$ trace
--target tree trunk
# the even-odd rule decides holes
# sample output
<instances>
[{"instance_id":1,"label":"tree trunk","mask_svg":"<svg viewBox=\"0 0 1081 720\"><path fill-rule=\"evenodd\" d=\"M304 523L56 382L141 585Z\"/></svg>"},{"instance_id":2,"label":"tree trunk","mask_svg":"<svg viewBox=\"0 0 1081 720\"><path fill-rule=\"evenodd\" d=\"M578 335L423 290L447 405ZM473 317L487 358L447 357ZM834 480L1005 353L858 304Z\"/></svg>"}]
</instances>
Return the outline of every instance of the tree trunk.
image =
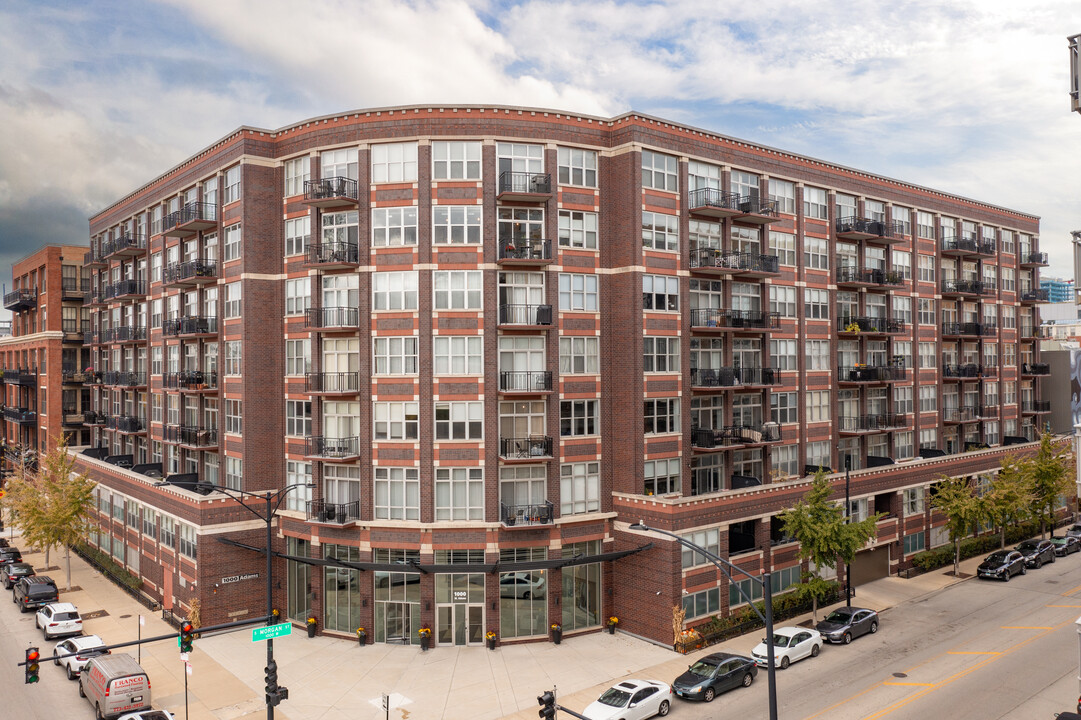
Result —
<instances>
[{"instance_id":1,"label":"tree trunk","mask_svg":"<svg viewBox=\"0 0 1081 720\"><path fill-rule=\"evenodd\" d=\"M66 588L69 592L72 586L71 583L71 553L70 546L66 546Z\"/></svg>"},{"instance_id":2,"label":"tree trunk","mask_svg":"<svg viewBox=\"0 0 1081 720\"><path fill-rule=\"evenodd\" d=\"M954 574L956 578L959 574L960 550L960 545L959 540L955 540L954 544L955 548Z\"/></svg>"},{"instance_id":3,"label":"tree trunk","mask_svg":"<svg viewBox=\"0 0 1081 720\"><path fill-rule=\"evenodd\" d=\"M817 616L818 602L816 594L815 596L812 596L812 620L815 626L817 624Z\"/></svg>"},{"instance_id":4,"label":"tree trunk","mask_svg":"<svg viewBox=\"0 0 1081 720\"><path fill-rule=\"evenodd\" d=\"M47 545L45 547L45 568L47 569L50 564L50 552L51 546Z\"/></svg>"},{"instance_id":5,"label":"tree trunk","mask_svg":"<svg viewBox=\"0 0 1081 720\"><path fill-rule=\"evenodd\" d=\"M1004 521L1000 528L1000 549L1005 549L1005 542L1006 526Z\"/></svg>"}]
</instances>

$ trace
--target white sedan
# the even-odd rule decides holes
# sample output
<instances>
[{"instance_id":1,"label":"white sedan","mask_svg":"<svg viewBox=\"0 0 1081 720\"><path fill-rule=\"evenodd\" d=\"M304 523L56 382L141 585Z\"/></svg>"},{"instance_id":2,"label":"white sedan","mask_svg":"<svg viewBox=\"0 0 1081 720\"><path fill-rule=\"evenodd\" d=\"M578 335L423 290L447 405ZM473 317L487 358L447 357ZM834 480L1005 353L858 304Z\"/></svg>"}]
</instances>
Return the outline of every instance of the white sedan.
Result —
<instances>
[{"instance_id":1,"label":"white sedan","mask_svg":"<svg viewBox=\"0 0 1081 720\"><path fill-rule=\"evenodd\" d=\"M663 717L667 715L671 708L671 689L669 685L658 681L625 680L606 690L597 701L592 703L583 711L583 715L591 720L641 720L657 715Z\"/></svg>"},{"instance_id":2,"label":"white sedan","mask_svg":"<svg viewBox=\"0 0 1081 720\"><path fill-rule=\"evenodd\" d=\"M786 669L791 663L807 657L818 657L824 641L821 635L817 630L799 627L782 627L774 629L773 643L776 667ZM767 666L767 646L764 638L752 651L752 657L761 668Z\"/></svg>"},{"instance_id":3,"label":"white sedan","mask_svg":"<svg viewBox=\"0 0 1081 720\"><path fill-rule=\"evenodd\" d=\"M165 709L160 710L147 710L126 714L119 717L118 720L174 720L174 715Z\"/></svg>"}]
</instances>

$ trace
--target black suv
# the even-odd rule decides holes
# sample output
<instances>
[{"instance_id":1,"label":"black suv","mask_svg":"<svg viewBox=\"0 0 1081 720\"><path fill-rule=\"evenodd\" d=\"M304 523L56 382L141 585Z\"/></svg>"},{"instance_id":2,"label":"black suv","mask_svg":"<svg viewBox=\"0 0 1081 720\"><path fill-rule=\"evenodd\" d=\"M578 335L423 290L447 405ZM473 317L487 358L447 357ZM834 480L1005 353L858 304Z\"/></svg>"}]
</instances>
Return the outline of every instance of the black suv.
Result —
<instances>
[{"instance_id":1,"label":"black suv","mask_svg":"<svg viewBox=\"0 0 1081 720\"><path fill-rule=\"evenodd\" d=\"M50 603L58 602L59 598L58 588L53 580L46 576L31 576L21 578L15 583L13 594L13 602L19 606L20 611L24 613Z\"/></svg>"},{"instance_id":2,"label":"black suv","mask_svg":"<svg viewBox=\"0 0 1081 720\"><path fill-rule=\"evenodd\" d=\"M1034 539L1024 541L1016 546L1016 550L1024 556L1026 567L1039 569L1046 563L1054 563L1056 559L1054 546L1049 540L1043 539Z\"/></svg>"},{"instance_id":3,"label":"black suv","mask_svg":"<svg viewBox=\"0 0 1081 720\"><path fill-rule=\"evenodd\" d=\"M21 551L17 548L9 547L0 548L0 563L15 561L21 561L22 559Z\"/></svg>"}]
</instances>

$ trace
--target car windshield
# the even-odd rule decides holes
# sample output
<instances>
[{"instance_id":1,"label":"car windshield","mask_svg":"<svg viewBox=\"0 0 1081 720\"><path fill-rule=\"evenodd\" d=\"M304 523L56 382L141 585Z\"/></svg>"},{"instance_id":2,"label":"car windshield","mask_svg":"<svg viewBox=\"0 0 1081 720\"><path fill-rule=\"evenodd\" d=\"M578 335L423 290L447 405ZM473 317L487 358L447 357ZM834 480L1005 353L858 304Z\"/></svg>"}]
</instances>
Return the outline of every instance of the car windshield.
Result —
<instances>
[{"instance_id":1,"label":"car windshield","mask_svg":"<svg viewBox=\"0 0 1081 720\"><path fill-rule=\"evenodd\" d=\"M1066 539L1067 538L1063 537L1054 536L1050 538L1051 543L1058 545L1066 543Z\"/></svg>"},{"instance_id":2,"label":"car windshield","mask_svg":"<svg viewBox=\"0 0 1081 720\"><path fill-rule=\"evenodd\" d=\"M625 707L630 697L630 693L613 687L602 694L598 700L600 703L614 707Z\"/></svg>"},{"instance_id":3,"label":"car windshield","mask_svg":"<svg viewBox=\"0 0 1081 720\"><path fill-rule=\"evenodd\" d=\"M790 639L788 636L781 634L774 634L773 639L773 645L776 647L788 647Z\"/></svg>"},{"instance_id":4,"label":"car windshield","mask_svg":"<svg viewBox=\"0 0 1081 720\"><path fill-rule=\"evenodd\" d=\"M849 622L851 618L850 612L843 610L837 610L832 612L825 618L825 622L845 624Z\"/></svg>"},{"instance_id":5,"label":"car windshield","mask_svg":"<svg viewBox=\"0 0 1081 720\"><path fill-rule=\"evenodd\" d=\"M1022 552L1029 552L1038 548L1037 542L1032 541L1027 541L1020 543L1017 547L1017 549Z\"/></svg>"},{"instance_id":6,"label":"car windshield","mask_svg":"<svg viewBox=\"0 0 1081 720\"><path fill-rule=\"evenodd\" d=\"M717 664L703 660L699 660L689 667L689 671L694 674L704 677L711 677L717 668Z\"/></svg>"}]
</instances>

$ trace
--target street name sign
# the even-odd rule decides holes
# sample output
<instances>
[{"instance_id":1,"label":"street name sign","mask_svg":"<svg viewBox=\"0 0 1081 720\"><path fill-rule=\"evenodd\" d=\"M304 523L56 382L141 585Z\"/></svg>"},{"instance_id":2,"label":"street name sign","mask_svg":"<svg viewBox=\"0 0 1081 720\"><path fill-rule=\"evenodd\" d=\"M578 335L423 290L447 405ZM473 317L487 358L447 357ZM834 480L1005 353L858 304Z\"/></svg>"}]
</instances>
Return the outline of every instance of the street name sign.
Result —
<instances>
[{"instance_id":1,"label":"street name sign","mask_svg":"<svg viewBox=\"0 0 1081 720\"><path fill-rule=\"evenodd\" d=\"M286 636L291 634L292 626L290 622L285 622L269 626L253 628L252 633L252 641L257 642L278 637Z\"/></svg>"}]
</instances>

